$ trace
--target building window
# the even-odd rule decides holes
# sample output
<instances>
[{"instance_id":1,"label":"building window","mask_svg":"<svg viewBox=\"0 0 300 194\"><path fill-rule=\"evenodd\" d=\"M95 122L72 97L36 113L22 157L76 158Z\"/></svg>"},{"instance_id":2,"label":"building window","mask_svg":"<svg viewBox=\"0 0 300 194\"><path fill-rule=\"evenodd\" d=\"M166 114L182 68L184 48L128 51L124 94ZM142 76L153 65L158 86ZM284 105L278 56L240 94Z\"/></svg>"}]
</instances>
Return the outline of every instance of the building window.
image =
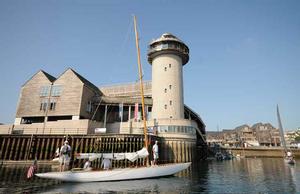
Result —
<instances>
[{"instance_id":1,"label":"building window","mask_svg":"<svg viewBox=\"0 0 300 194\"><path fill-rule=\"evenodd\" d=\"M48 102L48 99L43 99L40 104L40 110L42 111L46 111Z\"/></svg>"},{"instance_id":2,"label":"building window","mask_svg":"<svg viewBox=\"0 0 300 194\"><path fill-rule=\"evenodd\" d=\"M164 67L164 70L167 71L167 67Z\"/></svg>"},{"instance_id":3,"label":"building window","mask_svg":"<svg viewBox=\"0 0 300 194\"><path fill-rule=\"evenodd\" d=\"M172 105L172 100L171 101L170 99L169 104Z\"/></svg>"},{"instance_id":4,"label":"building window","mask_svg":"<svg viewBox=\"0 0 300 194\"><path fill-rule=\"evenodd\" d=\"M168 44L162 44L161 47L163 49L168 49Z\"/></svg>"},{"instance_id":5,"label":"building window","mask_svg":"<svg viewBox=\"0 0 300 194\"><path fill-rule=\"evenodd\" d=\"M52 96L60 96L62 92L62 86L60 85L56 85L52 87L51 97Z\"/></svg>"},{"instance_id":6,"label":"building window","mask_svg":"<svg viewBox=\"0 0 300 194\"><path fill-rule=\"evenodd\" d=\"M42 97L50 95L49 94L49 92L50 86L42 86L40 89L40 96Z\"/></svg>"},{"instance_id":7,"label":"building window","mask_svg":"<svg viewBox=\"0 0 300 194\"><path fill-rule=\"evenodd\" d=\"M171 64L169 64L169 68L171 68Z\"/></svg>"},{"instance_id":8,"label":"building window","mask_svg":"<svg viewBox=\"0 0 300 194\"><path fill-rule=\"evenodd\" d=\"M56 106L56 100L55 99L51 99L50 102L50 110L55 110Z\"/></svg>"},{"instance_id":9,"label":"building window","mask_svg":"<svg viewBox=\"0 0 300 194\"><path fill-rule=\"evenodd\" d=\"M92 111L92 102L90 101L88 101L86 108L86 112L91 113Z\"/></svg>"},{"instance_id":10,"label":"building window","mask_svg":"<svg viewBox=\"0 0 300 194\"><path fill-rule=\"evenodd\" d=\"M169 85L169 89L173 88L172 87L172 85Z\"/></svg>"},{"instance_id":11,"label":"building window","mask_svg":"<svg viewBox=\"0 0 300 194\"><path fill-rule=\"evenodd\" d=\"M167 108L167 104L166 103L164 107L165 107L166 110Z\"/></svg>"},{"instance_id":12,"label":"building window","mask_svg":"<svg viewBox=\"0 0 300 194\"><path fill-rule=\"evenodd\" d=\"M167 93L167 88L165 88L164 92Z\"/></svg>"}]
</instances>

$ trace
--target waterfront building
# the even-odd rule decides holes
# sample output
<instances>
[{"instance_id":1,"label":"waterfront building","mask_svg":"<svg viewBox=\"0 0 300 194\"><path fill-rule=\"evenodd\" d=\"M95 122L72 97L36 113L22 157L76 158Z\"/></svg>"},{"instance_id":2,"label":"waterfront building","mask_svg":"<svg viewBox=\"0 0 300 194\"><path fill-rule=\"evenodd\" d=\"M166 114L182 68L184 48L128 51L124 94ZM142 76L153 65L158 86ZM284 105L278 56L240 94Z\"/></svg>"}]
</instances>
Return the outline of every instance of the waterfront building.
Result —
<instances>
[{"instance_id":1,"label":"waterfront building","mask_svg":"<svg viewBox=\"0 0 300 194\"><path fill-rule=\"evenodd\" d=\"M265 124L261 123L257 123L252 126L246 125L247 124L243 125L237 127L233 129L225 129L220 132L214 132L212 137L212 132L207 132L207 142L211 142L215 140L215 137L218 137L218 142L223 145L225 146L236 147L240 147L263 146L280 146L281 144L279 130L273 127L271 124L267 123Z\"/></svg>"},{"instance_id":2,"label":"waterfront building","mask_svg":"<svg viewBox=\"0 0 300 194\"><path fill-rule=\"evenodd\" d=\"M280 135L279 130L274 127L269 123L264 124L262 123L256 123L251 127L253 131L256 135L257 141L258 141L260 146L280 146L281 144Z\"/></svg>"},{"instance_id":3,"label":"waterfront building","mask_svg":"<svg viewBox=\"0 0 300 194\"><path fill-rule=\"evenodd\" d=\"M22 86L18 103L15 121L13 125L9 125L1 126L0 131L5 134L5 127L8 128L7 133L20 134L94 134L98 132L112 134L143 134L143 128L141 116L141 100L139 91L139 87L137 83L97 87L75 71L70 68L57 77L57 78L41 70L36 73ZM191 144L195 145L197 139L198 145L205 145L205 125L200 116L185 104L183 98L183 81L182 66L188 62L189 58L189 49L184 43L172 34L166 33L156 40L151 42L149 46L148 56L148 60L152 67L152 82L148 81L144 83L148 132L166 138L179 138L188 140Z\"/></svg>"},{"instance_id":4,"label":"waterfront building","mask_svg":"<svg viewBox=\"0 0 300 194\"><path fill-rule=\"evenodd\" d=\"M239 146L240 144L238 133L237 134L235 129L231 130L233 129L223 129L222 134L223 139L222 144L226 146L235 147Z\"/></svg>"},{"instance_id":5,"label":"waterfront building","mask_svg":"<svg viewBox=\"0 0 300 194\"><path fill-rule=\"evenodd\" d=\"M295 147L300 148L300 128L298 128L298 129L290 131L287 131L284 136L285 136L286 144L287 142L288 147Z\"/></svg>"}]
</instances>

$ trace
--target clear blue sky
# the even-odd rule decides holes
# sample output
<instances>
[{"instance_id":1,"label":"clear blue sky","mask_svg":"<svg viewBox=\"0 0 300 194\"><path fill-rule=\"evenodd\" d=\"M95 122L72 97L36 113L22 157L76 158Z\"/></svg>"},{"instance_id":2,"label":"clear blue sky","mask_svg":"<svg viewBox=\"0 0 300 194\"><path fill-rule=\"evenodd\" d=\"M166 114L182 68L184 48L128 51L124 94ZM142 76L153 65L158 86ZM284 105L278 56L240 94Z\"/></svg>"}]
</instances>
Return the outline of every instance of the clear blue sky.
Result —
<instances>
[{"instance_id":1,"label":"clear blue sky","mask_svg":"<svg viewBox=\"0 0 300 194\"><path fill-rule=\"evenodd\" d=\"M218 125L221 129L230 129L242 124L253 124L257 122L269 122L277 127L276 112L276 103L280 105L283 124L286 129L296 129L300 124L300 1L282 0L243 0L175 1L171 0L157 1L132 1L128 0L112 1L90 0L0 0L0 65L1 69L0 82L1 93L0 100L0 123L13 123L21 85L41 68L56 77L69 67L75 70L97 86L126 82L135 82L137 78L137 64L132 21L132 14L136 14L138 18L142 61L146 80L151 80L151 68L146 59L147 45L151 39L159 37L163 32L170 32L182 39L190 47L190 62L184 66L184 91L185 103L200 115L207 126L207 130L216 130Z\"/></svg>"}]
</instances>

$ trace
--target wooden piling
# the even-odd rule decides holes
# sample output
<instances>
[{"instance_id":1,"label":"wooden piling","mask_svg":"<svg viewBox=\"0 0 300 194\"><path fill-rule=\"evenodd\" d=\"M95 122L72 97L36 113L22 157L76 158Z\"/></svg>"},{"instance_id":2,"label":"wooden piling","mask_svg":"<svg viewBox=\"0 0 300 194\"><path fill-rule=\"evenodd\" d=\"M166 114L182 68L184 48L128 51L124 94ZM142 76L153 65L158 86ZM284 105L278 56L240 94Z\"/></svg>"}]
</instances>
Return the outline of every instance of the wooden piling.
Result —
<instances>
[{"instance_id":1,"label":"wooden piling","mask_svg":"<svg viewBox=\"0 0 300 194\"><path fill-rule=\"evenodd\" d=\"M63 145L66 137L59 135L0 135L0 160L33 160L36 156L38 160L51 160L54 158L55 150ZM69 142L72 149L72 161L76 161L76 164L82 164L83 161L76 160L74 156L75 153L91 153L93 152L98 153L102 152L103 153L134 152L143 148L144 144L144 137L140 135L110 134L103 135L75 135L69 136ZM159 163L186 162L192 161L194 155L196 142L192 139L163 138L154 136L150 137L151 143L148 150L150 155L149 159L152 159L151 149L153 144L157 139L159 142ZM133 163L127 160L113 161L113 167L119 167L131 165L144 165L144 160L140 159ZM93 167L99 168L102 160L96 160L92 162Z\"/></svg>"}]
</instances>

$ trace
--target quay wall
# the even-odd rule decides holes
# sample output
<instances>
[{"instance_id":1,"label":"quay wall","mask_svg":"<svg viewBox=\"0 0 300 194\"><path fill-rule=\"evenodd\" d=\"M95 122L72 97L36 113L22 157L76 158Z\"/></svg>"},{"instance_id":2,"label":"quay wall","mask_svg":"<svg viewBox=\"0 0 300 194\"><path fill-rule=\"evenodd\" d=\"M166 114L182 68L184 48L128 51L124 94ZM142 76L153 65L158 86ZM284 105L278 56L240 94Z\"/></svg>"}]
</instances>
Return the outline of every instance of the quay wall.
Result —
<instances>
[{"instance_id":1,"label":"quay wall","mask_svg":"<svg viewBox=\"0 0 300 194\"><path fill-rule=\"evenodd\" d=\"M35 160L33 159L36 158L40 161L51 161L54 157L56 149L62 145L65 140L65 136L61 135L39 135L35 134L33 135L0 135L0 160L7 162ZM144 135L113 134L103 134L101 135L68 135L68 140L72 149L71 158L71 166L78 166L82 165L83 161L75 160L74 158L75 153L107 153L130 152L134 152L142 148L144 144ZM151 151L151 147L157 139L159 143L159 163L191 162L196 155L201 155L202 153L196 150L196 139L169 138L153 136L149 136L149 142L151 142L148 150ZM134 163L127 161L112 161L113 167L118 167L143 164L144 161L140 159ZM96 160L93 165L100 168L101 160ZM152 159L152 153L148 159Z\"/></svg>"},{"instance_id":2,"label":"quay wall","mask_svg":"<svg viewBox=\"0 0 300 194\"><path fill-rule=\"evenodd\" d=\"M243 157L283 157L284 155L284 149L281 147L275 147L269 148L271 147L256 147L238 148L225 148L227 147L223 148L228 151L231 151L234 156L239 155ZM290 149L295 157L298 158L300 158L300 149Z\"/></svg>"}]
</instances>

